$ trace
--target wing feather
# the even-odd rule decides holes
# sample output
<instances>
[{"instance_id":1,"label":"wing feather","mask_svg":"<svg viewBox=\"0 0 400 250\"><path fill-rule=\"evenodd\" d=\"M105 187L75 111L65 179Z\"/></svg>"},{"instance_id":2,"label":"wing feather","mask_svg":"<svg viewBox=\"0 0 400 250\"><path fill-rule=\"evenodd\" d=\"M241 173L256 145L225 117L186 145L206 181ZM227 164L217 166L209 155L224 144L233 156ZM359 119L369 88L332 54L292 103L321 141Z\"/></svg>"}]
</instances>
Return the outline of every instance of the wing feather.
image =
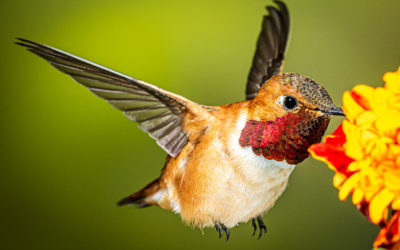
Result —
<instances>
[{"instance_id":1,"label":"wing feather","mask_svg":"<svg viewBox=\"0 0 400 250\"><path fill-rule=\"evenodd\" d=\"M194 103L182 97L164 90L155 86L120 73L51 47L27 40L21 39L17 44L26 47L31 52L45 59L54 67L60 71L67 74L80 84L88 88L92 93L101 98L106 100L112 106L121 111L131 120L138 123L138 127L149 134L166 152L172 156L177 156L188 141L187 133L182 126L182 121L184 117Z\"/></svg>"},{"instance_id":2,"label":"wing feather","mask_svg":"<svg viewBox=\"0 0 400 250\"><path fill-rule=\"evenodd\" d=\"M287 46L290 28L290 20L288 11L286 5L280 1L274 1L279 7L279 9L269 6L267 8L269 15L264 17L262 25L262 30L258 39L256 52L253 59L253 63L249 75L246 90L246 99L249 100L253 99L256 95L258 91L265 82L267 80L274 75L280 73L283 63L285 51Z\"/></svg>"}]
</instances>

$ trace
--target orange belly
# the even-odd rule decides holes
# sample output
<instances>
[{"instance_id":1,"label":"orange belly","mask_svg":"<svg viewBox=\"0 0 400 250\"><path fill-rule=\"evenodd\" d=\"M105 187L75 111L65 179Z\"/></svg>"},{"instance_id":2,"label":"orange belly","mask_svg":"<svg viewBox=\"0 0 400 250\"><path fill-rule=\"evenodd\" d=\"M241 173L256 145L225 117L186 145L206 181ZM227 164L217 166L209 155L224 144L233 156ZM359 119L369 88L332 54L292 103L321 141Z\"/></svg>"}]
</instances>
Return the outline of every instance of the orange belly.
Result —
<instances>
[{"instance_id":1,"label":"orange belly","mask_svg":"<svg viewBox=\"0 0 400 250\"><path fill-rule=\"evenodd\" d=\"M200 142L187 145L178 156L169 160L161 178L165 190L158 205L181 214L182 219L187 223L202 227L207 226L214 226L214 222L219 222L228 227L234 227L237 223L247 221L267 212L286 188L289 176L295 166L282 161L268 160L261 156L256 156L250 148L242 148L239 144L240 129L244 127L245 119L238 119L237 123L220 130L211 130Z\"/></svg>"}]
</instances>

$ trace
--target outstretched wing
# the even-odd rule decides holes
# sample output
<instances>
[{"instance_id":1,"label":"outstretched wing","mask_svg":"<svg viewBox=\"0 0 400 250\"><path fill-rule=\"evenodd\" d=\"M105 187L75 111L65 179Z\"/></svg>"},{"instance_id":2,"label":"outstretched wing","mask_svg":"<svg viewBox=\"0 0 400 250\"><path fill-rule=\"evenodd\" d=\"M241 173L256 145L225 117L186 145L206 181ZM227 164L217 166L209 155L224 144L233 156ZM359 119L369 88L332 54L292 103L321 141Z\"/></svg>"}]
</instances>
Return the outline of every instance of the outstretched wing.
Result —
<instances>
[{"instance_id":1,"label":"outstretched wing","mask_svg":"<svg viewBox=\"0 0 400 250\"><path fill-rule=\"evenodd\" d=\"M79 83L86 87L97 96L101 98L106 99L109 104L122 111L131 120L138 123L138 127L147 133L156 140L159 145L171 156L176 156L188 141L187 135L181 125L182 120L189 108L194 103L180 96L164 90L148 83L133 78L85 60L57 49L24 39L19 39L21 42L16 43L22 46L27 47L29 51L45 59L53 66L62 72L67 74Z\"/></svg>"},{"instance_id":2,"label":"outstretched wing","mask_svg":"<svg viewBox=\"0 0 400 250\"><path fill-rule=\"evenodd\" d=\"M246 99L249 100L253 99L256 95L258 91L265 82L267 80L274 75L280 73L283 63L284 56L288 41L290 21L287 7L282 1L273 1L280 7L279 11L276 7L267 6L267 10L269 11L269 15L264 17L262 25L262 30L258 38L257 47L253 62L248 78L246 93Z\"/></svg>"}]
</instances>

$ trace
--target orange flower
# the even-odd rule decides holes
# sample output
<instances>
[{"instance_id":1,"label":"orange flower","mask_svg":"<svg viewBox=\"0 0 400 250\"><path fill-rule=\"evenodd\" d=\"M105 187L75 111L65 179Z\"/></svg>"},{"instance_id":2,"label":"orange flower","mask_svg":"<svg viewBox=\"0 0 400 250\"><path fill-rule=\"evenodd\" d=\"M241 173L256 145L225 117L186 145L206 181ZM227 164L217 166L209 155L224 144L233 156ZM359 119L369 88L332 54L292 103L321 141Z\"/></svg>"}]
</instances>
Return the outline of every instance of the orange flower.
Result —
<instances>
[{"instance_id":1,"label":"orange flower","mask_svg":"<svg viewBox=\"0 0 400 250\"><path fill-rule=\"evenodd\" d=\"M400 203L400 66L397 72L389 72L384 75L385 87L374 88L364 85L358 85L350 92L345 92L343 96L343 108L346 118L333 134L325 137L322 143L311 146L309 150L313 157L326 163L336 172L333 181L334 186L339 189L339 199L344 200L351 194L353 203L366 215L368 220L383 227L373 247L394 245L400 240L399 217ZM395 211L389 223L387 223L389 206Z\"/></svg>"},{"instance_id":2,"label":"orange flower","mask_svg":"<svg viewBox=\"0 0 400 250\"><path fill-rule=\"evenodd\" d=\"M400 226L400 211L397 211L392 217L390 221L387 225L382 228L376 239L374 243L374 248L383 247L383 248L392 249L400 249L400 232L399 234Z\"/></svg>"}]
</instances>

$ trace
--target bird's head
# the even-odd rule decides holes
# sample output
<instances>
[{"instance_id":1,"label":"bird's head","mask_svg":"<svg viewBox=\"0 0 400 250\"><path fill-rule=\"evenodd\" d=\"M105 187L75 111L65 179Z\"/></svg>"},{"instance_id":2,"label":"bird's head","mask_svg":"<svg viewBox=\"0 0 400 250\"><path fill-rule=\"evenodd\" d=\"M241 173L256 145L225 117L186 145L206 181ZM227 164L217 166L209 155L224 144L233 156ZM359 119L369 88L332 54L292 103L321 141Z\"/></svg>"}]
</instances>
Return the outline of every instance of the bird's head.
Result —
<instances>
[{"instance_id":1,"label":"bird's head","mask_svg":"<svg viewBox=\"0 0 400 250\"><path fill-rule=\"evenodd\" d=\"M307 77L294 73L280 73L270 78L261 88L257 95L252 102L250 109L250 116L256 120L270 121L288 114L309 113L316 118L317 117L323 117L330 118L336 115L342 116L344 115L341 109L335 106L326 90L317 82Z\"/></svg>"},{"instance_id":2,"label":"bird's head","mask_svg":"<svg viewBox=\"0 0 400 250\"><path fill-rule=\"evenodd\" d=\"M306 159L310 155L307 151L308 147L315 143L320 142L332 116L344 116L342 109L338 108L334 105L327 91L319 84L313 80L304 76L294 73L280 73L270 78L261 88L249 106L249 111L248 120L245 127L242 131L239 143L242 147L251 146L255 154L262 155L267 159L281 161L285 160L290 164L297 164Z\"/></svg>"}]
</instances>

